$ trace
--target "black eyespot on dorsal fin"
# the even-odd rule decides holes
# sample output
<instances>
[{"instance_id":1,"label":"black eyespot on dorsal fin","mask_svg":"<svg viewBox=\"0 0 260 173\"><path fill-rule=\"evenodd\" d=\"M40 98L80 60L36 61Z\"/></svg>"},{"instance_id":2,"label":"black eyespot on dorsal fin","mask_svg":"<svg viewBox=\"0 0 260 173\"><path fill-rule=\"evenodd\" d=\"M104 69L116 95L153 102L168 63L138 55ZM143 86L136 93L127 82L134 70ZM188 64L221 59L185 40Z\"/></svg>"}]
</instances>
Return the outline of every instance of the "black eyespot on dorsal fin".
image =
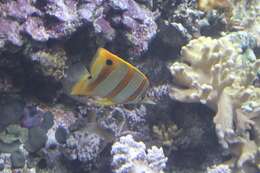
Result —
<instances>
[{"instance_id":1,"label":"black eyespot on dorsal fin","mask_svg":"<svg viewBox=\"0 0 260 173\"><path fill-rule=\"evenodd\" d=\"M110 59L107 59L106 62L107 65L112 65L113 63L114 62Z\"/></svg>"}]
</instances>

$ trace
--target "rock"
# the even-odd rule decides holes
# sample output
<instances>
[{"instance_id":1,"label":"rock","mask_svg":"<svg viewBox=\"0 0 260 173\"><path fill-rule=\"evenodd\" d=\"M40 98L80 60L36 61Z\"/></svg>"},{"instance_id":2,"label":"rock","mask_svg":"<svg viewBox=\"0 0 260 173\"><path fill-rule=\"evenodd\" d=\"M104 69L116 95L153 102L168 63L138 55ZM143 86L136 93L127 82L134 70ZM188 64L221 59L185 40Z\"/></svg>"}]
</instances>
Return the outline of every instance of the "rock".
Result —
<instances>
[{"instance_id":1,"label":"rock","mask_svg":"<svg viewBox=\"0 0 260 173\"><path fill-rule=\"evenodd\" d=\"M19 150L19 148L21 148L22 143L23 143L27 140L28 136L28 130L24 128L22 128L18 125L9 125L9 126L5 128L5 130L1 133L0 134L0 153L11 153Z\"/></svg>"},{"instance_id":2,"label":"rock","mask_svg":"<svg viewBox=\"0 0 260 173\"><path fill-rule=\"evenodd\" d=\"M182 24L178 23L171 23L165 22L161 28L160 33L159 31L159 36L164 43L171 46L172 47L180 47L186 44L192 37L188 32L186 28L184 28Z\"/></svg>"},{"instance_id":3,"label":"rock","mask_svg":"<svg viewBox=\"0 0 260 173\"><path fill-rule=\"evenodd\" d=\"M61 144L65 144L68 137L68 133L66 129L64 127L60 126L59 126L57 130L56 129L55 137L57 141Z\"/></svg>"},{"instance_id":4,"label":"rock","mask_svg":"<svg viewBox=\"0 0 260 173\"><path fill-rule=\"evenodd\" d=\"M45 131L42 129L38 127L34 127L34 128L29 129L29 136L28 140L25 144L25 147L27 151L32 152L32 153L37 151L44 147L47 140L47 136Z\"/></svg>"},{"instance_id":5,"label":"rock","mask_svg":"<svg viewBox=\"0 0 260 173\"><path fill-rule=\"evenodd\" d=\"M47 41L50 37L50 36L47 30L45 29L43 21L38 17L29 17L25 23L24 24L24 32L25 32L29 35L30 35L32 39L38 41L42 42Z\"/></svg>"},{"instance_id":6,"label":"rock","mask_svg":"<svg viewBox=\"0 0 260 173\"><path fill-rule=\"evenodd\" d=\"M17 140L15 141L14 141L10 143L5 143L1 141L0 142L0 153L8 153L16 151L20 148L18 147L22 144Z\"/></svg>"},{"instance_id":7,"label":"rock","mask_svg":"<svg viewBox=\"0 0 260 173\"><path fill-rule=\"evenodd\" d=\"M25 157L24 155L21 151L17 151L13 153L12 152L11 157L12 167L15 168L23 168L25 164Z\"/></svg>"},{"instance_id":8,"label":"rock","mask_svg":"<svg viewBox=\"0 0 260 173\"><path fill-rule=\"evenodd\" d=\"M115 37L115 32L114 28L111 27L110 23L103 18L99 18L95 20L93 24L94 24L95 32L99 34L102 34L106 39L107 40L112 41Z\"/></svg>"},{"instance_id":9,"label":"rock","mask_svg":"<svg viewBox=\"0 0 260 173\"><path fill-rule=\"evenodd\" d=\"M43 116L43 121L41 127L42 129L46 130L47 133L48 130L49 129L53 126L54 122L54 118L52 113L50 112L46 112Z\"/></svg>"},{"instance_id":10,"label":"rock","mask_svg":"<svg viewBox=\"0 0 260 173\"><path fill-rule=\"evenodd\" d=\"M4 164L1 159L0 164L0 171L2 171L3 170L5 165Z\"/></svg>"},{"instance_id":11,"label":"rock","mask_svg":"<svg viewBox=\"0 0 260 173\"><path fill-rule=\"evenodd\" d=\"M0 95L0 111L1 109L0 116L0 131L2 130L9 125L15 123L19 122L20 118L21 119L23 111L25 105L22 99L17 96L7 95Z\"/></svg>"},{"instance_id":12,"label":"rock","mask_svg":"<svg viewBox=\"0 0 260 173\"><path fill-rule=\"evenodd\" d=\"M19 23L15 21L11 21L1 18L0 19L0 26L1 24L0 31L0 38L1 45L0 43L1 48L5 46L9 43L10 43L16 46L22 46L23 42L22 38L19 34L20 30Z\"/></svg>"}]
</instances>

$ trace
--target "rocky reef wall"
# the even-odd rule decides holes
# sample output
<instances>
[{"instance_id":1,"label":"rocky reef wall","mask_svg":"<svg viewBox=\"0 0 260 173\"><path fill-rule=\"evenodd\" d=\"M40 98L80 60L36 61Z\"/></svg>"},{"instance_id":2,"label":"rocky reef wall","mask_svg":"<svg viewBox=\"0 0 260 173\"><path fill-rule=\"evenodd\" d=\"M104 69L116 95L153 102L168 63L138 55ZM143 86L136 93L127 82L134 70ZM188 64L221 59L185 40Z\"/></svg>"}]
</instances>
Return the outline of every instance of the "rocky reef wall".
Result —
<instances>
[{"instance_id":1,"label":"rocky reef wall","mask_svg":"<svg viewBox=\"0 0 260 173\"><path fill-rule=\"evenodd\" d=\"M260 18L259 14L260 4L258 0L163 0L45 0L41 1L29 0L1 0L0 5L0 173L101 173L105 172L126 173L146 172L157 173L260 173L260 39ZM89 68L91 60L98 47L103 47L133 64L149 77L150 86L146 94L155 104L144 104L101 106L93 104L91 97L72 97L64 89L63 81L67 76L65 71L79 62Z\"/></svg>"}]
</instances>

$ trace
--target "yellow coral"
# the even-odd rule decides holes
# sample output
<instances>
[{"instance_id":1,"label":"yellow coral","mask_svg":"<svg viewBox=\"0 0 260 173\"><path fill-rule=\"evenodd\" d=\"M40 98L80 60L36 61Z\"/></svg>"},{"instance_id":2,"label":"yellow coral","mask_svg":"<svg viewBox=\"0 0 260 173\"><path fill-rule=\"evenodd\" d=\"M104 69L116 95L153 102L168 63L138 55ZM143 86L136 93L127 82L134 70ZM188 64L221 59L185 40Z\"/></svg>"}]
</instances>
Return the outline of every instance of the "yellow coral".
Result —
<instances>
[{"instance_id":1,"label":"yellow coral","mask_svg":"<svg viewBox=\"0 0 260 173\"><path fill-rule=\"evenodd\" d=\"M246 30L250 32L256 36L258 45L260 45L260 17L259 13L260 9L260 1L258 0L233 0L232 6L233 6L231 11L230 18L228 18L229 23L231 27L232 28L238 30Z\"/></svg>"},{"instance_id":2,"label":"yellow coral","mask_svg":"<svg viewBox=\"0 0 260 173\"><path fill-rule=\"evenodd\" d=\"M260 67L260 59L255 59L251 62L247 62L244 55L238 45L231 42L227 36L218 39L214 39L207 37L203 37L190 41L188 45L184 46L181 51L181 58L182 62L176 62L169 65L172 74L175 82L178 86L172 86L171 98L184 102L200 102L207 105L216 111L214 122L216 126L216 130L219 140L223 147L227 147L231 144L240 142L249 141L249 137L248 130L252 130L252 126L260 126L253 120L260 115L260 88L253 86L253 81L256 74Z\"/></svg>"},{"instance_id":3,"label":"yellow coral","mask_svg":"<svg viewBox=\"0 0 260 173\"><path fill-rule=\"evenodd\" d=\"M230 2L229 1L231 0L199 0L197 1L198 7L200 10L207 11L218 8L227 8L231 6Z\"/></svg>"},{"instance_id":4,"label":"yellow coral","mask_svg":"<svg viewBox=\"0 0 260 173\"><path fill-rule=\"evenodd\" d=\"M33 61L37 62L35 65L39 70L43 72L44 75L53 77L58 80L64 77L64 72L67 67L66 64L67 57L65 51L62 49L53 49L49 50L43 50L35 52L31 54L31 57Z\"/></svg>"},{"instance_id":5,"label":"yellow coral","mask_svg":"<svg viewBox=\"0 0 260 173\"><path fill-rule=\"evenodd\" d=\"M177 150L177 148L174 144L174 139L180 134L182 130L180 129L178 129L177 125L174 123L172 122L168 124L162 124L154 125L152 128L153 133L155 137L156 138L160 141L162 146L165 147L170 150ZM167 153L169 153L168 151Z\"/></svg>"},{"instance_id":6,"label":"yellow coral","mask_svg":"<svg viewBox=\"0 0 260 173\"><path fill-rule=\"evenodd\" d=\"M231 30L242 30L250 32L256 36L258 45L260 45L260 17L259 13L260 9L260 1L258 0L197 0L197 5L200 10L205 11L209 11L215 9L226 9L224 10L223 10L225 18L230 29Z\"/></svg>"},{"instance_id":7,"label":"yellow coral","mask_svg":"<svg viewBox=\"0 0 260 173\"><path fill-rule=\"evenodd\" d=\"M230 18L230 22L238 29L248 28L255 24L257 18L259 18L259 14L260 2L259 0L232 0L232 8Z\"/></svg>"},{"instance_id":8,"label":"yellow coral","mask_svg":"<svg viewBox=\"0 0 260 173\"><path fill-rule=\"evenodd\" d=\"M225 17L229 27L232 30L244 30L250 32L256 36L257 38L258 45L260 45L260 17L259 13L260 9L260 1L258 0L198 0L198 7L200 10L207 11L214 9L221 8L225 8L224 13L225 13Z\"/></svg>"}]
</instances>

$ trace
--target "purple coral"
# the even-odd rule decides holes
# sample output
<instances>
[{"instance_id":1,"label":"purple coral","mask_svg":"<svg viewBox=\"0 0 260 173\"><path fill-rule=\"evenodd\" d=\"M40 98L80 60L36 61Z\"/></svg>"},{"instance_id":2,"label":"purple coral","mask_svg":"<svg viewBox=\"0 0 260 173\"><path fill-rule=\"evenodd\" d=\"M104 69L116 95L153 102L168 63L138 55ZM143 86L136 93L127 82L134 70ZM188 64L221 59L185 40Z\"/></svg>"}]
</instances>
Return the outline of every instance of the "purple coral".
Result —
<instances>
[{"instance_id":1,"label":"purple coral","mask_svg":"<svg viewBox=\"0 0 260 173\"><path fill-rule=\"evenodd\" d=\"M147 94L149 98L153 99L155 101L163 100L171 98L169 97L170 89L170 85L168 84L163 84L165 85L161 85L153 87L149 90Z\"/></svg>"},{"instance_id":2,"label":"purple coral","mask_svg":"<svg viewBox=\"0 0 260 173\"><path fill-rule=\"evenodd\" d=\"M152 148L146 151L146 147L144 143L142 142L136 142L131 135L126 135L128 136L122 136L119 140L119 141L114 143L111 150L111 154L113 155L112 164L115 173L136 173L140 172L153 173L163 173L163 169L166 167L166 163L168 159L164 155L162 148L157 148L156 146L152 146Z\"/></svg>"},{"instance_id":3,"label":"purple coral","mask_svg":"<svg viewBox=\"0 0 260 173\"><path fill-rule=\"evenodd\" d=\"M99 18L98 18L94 21L93 25L94 23L95 32L99 34L99 33L103 35L106 39L112 41L115 37L115 30L113 29L108 21L101 17Z\"/></svg>"},{"instance_id":4,"label":"purple coral","mask_svg":"<svg viewBox=\"0 0 260 173\"><path fill-rule=\"evenodd\" d=\"M122 11L121 20L121 24L127 28L129 29L126 32L126 37L128 41L131 45L130 51L129 53L133 55L139 55L143 52L147 50L148 48L149 43L151 40L155 35L157 31L157 25L155 22L155 15L149 10L143 7L140 7L136 2L132 0L122 1L114 0L110 0L110 5L114 11Z\"/></svg>"},{"instance_id":5,"label":"purple coral","mask_svg":"<svg viewBox=\"0 0 260 173\"><path fill-rule=\"evenodd\" d=\"M125 115L128 122L129 128L135 129L139 127L141 129L142 129L144 124L146 120L145 121L145 117L147 114L147 110L145 106L142 105L138 108L136 108L132 110L129 110L125 109ZM141 125L142 127L142 128L140 127Z\"/></svg>"},{"instance_id":6,"label":"purple coral","mask_svg":"<svg viewBox=\"0 0 260 173\"><path fill-rule=\"evenodd\" d=\"M46 13L50 15L55 17L61 21L66 22L72 22L78 20L77 17L77 2L76 4L74 0L47 0Z\"/></svg>"},{"instance_id":7,"label":"purple coral","mask_svg":"<svg viewBox=\"0 0 260 173\"><path fill-rule=\"evenodd\" d=\"M145 117L147 112L146 107L142 105L138 108L136 108L131 110L119 107L114 108L113 111L109 110L109 112L102 112L97 114L105 114L104 118L98 120L101 127L114 133L115 136L121 135L125 130L125 126L127 126L127 130L133 131L136 132L140 132L144 137L146 133L145 130L147 130L145 124L146 120Z\"/></svg>"},{"instance_id":8,"label":"purple coral","mask_svg":"<svg viewBox=\"0 0 260 173\"><path fill-rule=\"evenodd\" d=\"M21 33L26 33L31 36L33 40L40 41L46 41L50 38L60 38L68 35L75 31L78 26L80 26L80 22L77 15L76 4L78 4L74 1L65 1L61 0L57 1L53 1L49 0L44 6L43 4L39 5L29 0L20 0L4 3L0 3L0 21L1 25L6 27L1 27L0 32L3 36L0 37L6 40L10 40L13 45L22 46L21 38L23 37ZM50 21L50 17L57 19Z\"/></svg>"},{"instance_id":9,"label":"purple coral","mask_svg":"<svg viewBox=\"0 0 260 173\"><path fill-rule=\"evenodd\" d=\"M100 34L107 41L111 41L121 34L123 33L123 39L127 41L125 46L130 46L129 54L134 55L139 55L148 49L148 45L151 40L155 35L157 30L157 25L155 21L155 16L150 10L140 6L140 5L133 0L111 0L107 1L88 1L80 5L79 10L79 14L82 19L87 23L91 23L93 27L96 34ZM117 30L114 29L117 28Z\"/></svg>"},{"instance_id":10,"label":"purple coral","mask_svg":"<svg viewBox=\"0 0 260 173\"><path fill-rule=\"evenodd\" d=\"M0 28L0 48L5 46L6 43L10 43L17 46L21 46L23 43L22 37L21 37L19 33L20 31L19 23L15 21L10 21L6 19L0 17L0 23L1 27Z\"/></svg>"},{"instance_id":11,"label":"purple coral","mask_svg":"<svg viewBox=\"0 0 260 173\"><path fill-rule=\"evenodd\" d=\"M96 159L101 151L103 150L105 141L97 135L95 134L90 134L86 131L82 130L83 131L78 131L72 134L71 135L67 140L66 144L64 148L64 152L67 158L71 160L78 160L82 162L92 161L92 160Z\"/></svg>"},{"instance_id":12,"label":"purple coral","mask_svg":"<svg viewBox=\"0 0 260 173\"><path fill-rule=\"evenodd\" d=\"M32 39L36 40L37 41L47 41L50 37L49 33L48 32L44 26L44 24L40 17L29 17L25 23L24 24L24 32L25 32L32 37Z\"/></svg>"},{"instance_id":13,"label":"purple coral","mask_svg":"<svg viewBox=\"0 0 260 173\"><path fill-rule=\"evenodd\" d=\"M40 15L42 13L39 10L32 5L30 0L19 0L15 1L9 1L5 4L4 4L0 7L2 14L6 14L7 17L11 17L16 19L20 21L24 21L25 20L30 16L34 14Z\"/></svg>"},{"instance_id":14,"label":"purple coral","mask_svg":"<svg viewBox=\"0 0 260 173\"><path fill-rule=\"evenodd\" d=\"M5 3L0 3L0 22L2 26L0 30L1 36L0 44L3 48L5 45L6 41L18 46L22 46L24 42L22 41L25 36L21 33L25 33L31 37L31 39L41 42L45 42L51 39L61 39L69 37L72 33L76 32L79 27L86 26L92 30L96 36L100 36L106 42L113 41L116 37L125 40L124 46L129 49L131 55L139 55L148 49L149 42L155 35L157 31L157 25L155 21L155 15L150 10L140 6L140 5L133 0L126 0L122 1L114 0L105 1L101 0L89 1L59 0L48 0L44 3L40 3L27 0L19 0Z\"/></svg>"}]
</instances>

